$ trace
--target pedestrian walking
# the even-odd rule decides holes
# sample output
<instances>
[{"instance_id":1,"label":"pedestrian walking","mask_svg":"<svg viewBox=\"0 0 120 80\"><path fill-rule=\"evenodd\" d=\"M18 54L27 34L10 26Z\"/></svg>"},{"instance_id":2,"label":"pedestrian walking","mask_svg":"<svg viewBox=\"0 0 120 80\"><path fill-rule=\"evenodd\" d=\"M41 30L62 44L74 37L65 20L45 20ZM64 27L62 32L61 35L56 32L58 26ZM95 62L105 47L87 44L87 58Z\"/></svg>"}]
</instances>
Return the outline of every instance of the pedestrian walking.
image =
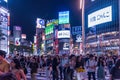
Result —
<instances>
[{"instance_id":1,"label":"pedestrian walking","mask_svg":"<svg viewBox=\"0 0 120 80\"><path fill-rule=\"evenodd\" d=\"M85 63L82 57L82 55L80 56L78 56L76 62L76 68L77 76L77 80L85 80L86 76L87 78L84 66L84 62Z\"/></svg>"},{"instance_id":2,"label":"pedestrian walking","mask_svg":"<svg viewBox=\"0 0 120 80\"><path fill-rule=\"evenodd\" d=\"M113 66L110 72L111 76L111 80L120 80L120 59L118 60L117 61L114 67Z\"/></svg>"},{"instance_id":3,"label":"pedestrian walking","mask_svg":"<svg viewBox=\"0 0 120 80\"><path fill-rule=\"evenodd\" d=\"M22 80L20 79L27 80L25 75L24 72L21 67L20 62L18 59L13 59L10 64L11 64L11 72L16 76L17 80Z\"/></svg>"},{"instance_id":4,"label":"pedestrian walking","mask_svg":"<svg viewBox=\"0 0 120 80\"><path fill-rule=\"evenodd\" d=\"M95 74L96 70L97 63L94 56L93 56L91 53L90 58L86 63L86 65L88 72L88 80L92 80L91 75L93 78L93 80L96 80Z\"/></svg>"},{"instance_id":5,"label":"pedestrian walking","mask_svg":"<svg viewBox=\"0 0 120 80\"><path fill-rule=\"evenodd\" d=\"M38 64L35 59L36 58L32 58L31 61L30 65L31 73L31 79L34 80L38 80L36 79L36 75L38 68Z\"/></svg>"},{"instance_id":6,"label":"pedestrian walking","mask_svg":"<svg viewBox=\"0 0 120 80\"><path fill-rule=\"evenodd\" d=\"M97 76L98 80L105 80L105 69L104 71L105 63L104 58L100 57L99 57L97 65L98 69L97 70Z\"/></svg>"}]
</instances>

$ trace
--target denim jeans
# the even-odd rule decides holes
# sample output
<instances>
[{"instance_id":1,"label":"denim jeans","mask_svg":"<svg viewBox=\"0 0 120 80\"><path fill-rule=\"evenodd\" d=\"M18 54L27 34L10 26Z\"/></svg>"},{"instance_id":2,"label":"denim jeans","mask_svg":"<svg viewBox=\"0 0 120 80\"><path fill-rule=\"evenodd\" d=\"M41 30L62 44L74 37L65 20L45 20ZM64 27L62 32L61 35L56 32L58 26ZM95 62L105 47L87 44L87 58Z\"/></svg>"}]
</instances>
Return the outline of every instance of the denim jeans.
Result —
<instances>
[{"instance_id":1,"label":"denim jeans","mask_svg":"<svg viewBox=\"0 0 120 80\"><path fill-rule=\"evenodd\" d=\"M52 72L53 76L53 80L58 80L59 79L58 76L58 71L54 71Z\"/></svg>"},{"instance_id":2,"label":"denim jeans","mask_svg":"<svg viewBox=\"0 0 120 80\"><path fill-rule=\"evenodd\" d=\"M88 72L88 80L92 80L91 77L92 75L93 79L94 80L96 80L95 76L95 72Z\"/></svg>"}]
</instances>

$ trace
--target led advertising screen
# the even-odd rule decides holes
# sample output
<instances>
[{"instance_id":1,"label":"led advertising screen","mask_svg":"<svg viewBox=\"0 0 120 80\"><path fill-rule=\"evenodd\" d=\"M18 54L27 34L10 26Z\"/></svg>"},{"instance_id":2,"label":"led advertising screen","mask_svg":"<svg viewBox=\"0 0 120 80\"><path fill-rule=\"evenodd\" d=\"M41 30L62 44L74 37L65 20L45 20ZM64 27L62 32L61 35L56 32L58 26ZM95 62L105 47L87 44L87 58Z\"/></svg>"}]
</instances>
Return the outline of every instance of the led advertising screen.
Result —
<instances>
[{"instance_id":1,"label":"led advertising screen","mask_svg":"<svg viewBox=\"0 0 120 80\"><path fill-rule=\"evenodd\" d=\"M70 30L61 30L63 31L58 31L58 36L56 37L61 38L70 38Z\"/></svg>"},{"instance_id":2,"label":"led advertising screen","mask_svg":"<svg viewBox=\"0 0 120 80\"><path fill-rule=\"evenodd\" d=\"M47 35L53 33L54 25L52 24L48 26L45 28L45 35Z\"/></svg>"},{"instance_id":3,"label":"led advertising screen","mask_svg":"<svg viewBox=\"0 0 120 80\"><path fill-rule=\"evenodd\" d=\"M69 23L69 11L62 11L64 12L59 12L59 24L65 24Z\"/></svg>"},{"instance_id":4,"label":"led advertising screen","mask_svg":"<svg viewBox=\"0 0 120 80\"><path fill-rule=\"evenodd\" d=\"M80 26L73 26L75 27L71 27L71 31L74 44L76 42L82 42L82 27Z\"/></svg>"},{"instance_id":5,"label":"led advertising screen","mask_svg":"<svg viewBox=\"0 0 120 80\"><path fill-rule=\"evenodd\" d=\"M22 39L26 39L26 34L23 34L21 35Z\"/></svg>"},{"instance_id":6,"label":"led advertising screen","mask_svg":"<svg viewBox=\"0 0 120 80\"><path fill-rule=\"evenodd\" d=\"M1 32L0 37L0 49L5 51L8 52L8 28L9 30L8 25L8 14L9 14L7 9L6 9L2 7L0 9L0 34Z\"/></svg>"},{"instance_id":7,"label":"led advertising screen","mask_svg":"<svg viewBox=\"0 0 120 80\"><path fill-rule=\"evenodd\" d=\"M20 45L20 38L15 38L15 45L18 46Z\"/></svg>"},{"instance_id":8,"label":"led advertising screen","mask_svg":"<svg viewBox=\"0 0 120 80\"><path fill-rule=\"evenodd\" d=\"M36 28L45 28L45 21L43 19L37 18L36 24L37 24Z\"/></svg>"},{"instance_id":9,"label":"led advertising screen","mask_svg":"<svg viewBox=\"0 0 120 80\"><path fill-rule=\"evenodd\" d=\"M112 20L112 6L107 6L109 7L106 7L102 9L96 11L88 15L88 27L93 27L100 24L108 22L111 22Z\"/></svg>"}]
</instances>

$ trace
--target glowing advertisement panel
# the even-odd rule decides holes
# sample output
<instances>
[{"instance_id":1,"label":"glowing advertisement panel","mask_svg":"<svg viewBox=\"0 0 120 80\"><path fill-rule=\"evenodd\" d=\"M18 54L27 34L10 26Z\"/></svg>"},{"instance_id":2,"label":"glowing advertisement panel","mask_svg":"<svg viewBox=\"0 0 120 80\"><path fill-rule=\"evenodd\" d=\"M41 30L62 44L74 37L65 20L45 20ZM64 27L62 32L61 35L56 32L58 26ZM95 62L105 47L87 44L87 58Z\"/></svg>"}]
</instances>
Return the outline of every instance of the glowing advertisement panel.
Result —
<instances>
[{"instance_id":1,"label":"glowing advertisement panel","mask_svg":"<svg viewBox=\"0 0 120 80\"><path fill-rule=\"evenodd\" d=\"M45 28L45 35L49 35L49 34L53 33L54 25L53 24L48 26Z\"/></svg>"},{"instance_id":2,"label":"glowing advertisement panel","mask_svg":"<svg viewBox=\"0 0 120 80\"><path fill-rule=\"evenodd\" d=\"M59 24L65 24L69 23L69 11L65 11L63 12L59 12Z\"/></svg>"},{"instance_id":3,"label":"glowing advertisement panel","mask_svg":"<svg viewBox=\"0 0 120 80\"><path fill-rule=\"evenodd\" d=\"M63 31L58 31L58 38L70 38L70 30L61 30Z\"/></svg>"},{"instance_id":4,"label":"glowing advertisement panel","mask_svg":"<svg viewBox=\"0 0 120 80\"><path fill-rule=\"evenodd\" d=\"M0 34L1 32L0 37L0 49L5 51L8 52L8 28L9 30L8 25L8 14L9 14L7 9L6 9L2 7L0 9Z\"/></svg>"},{"instance_id":5,"label":"glowing advertisement panel","mask_svg":"<svg viewBox=\"0 0 120 80\"><path fill-rule=\"evenodd\" d=\"M36 25L37 23L36 28L45 28L45 21L43 19L37 18Z\"/></svg>"},{"instance_id":6,"label":"glowing advertisement panel","mask_svg":"<svg viewBox=\"0 0 120 80\"><path fill-rule=\"evenodd\" d=\"M88 27L93 27L100 24L112 21L112 6L107 6L109 7L106 7L102 9L96 11L88 15Z\"/></svg>"},{"instance_id":7,"label":"glowing advertisement panel","mask_svg":"<svg viewBox=\"0 0 120 80\"><path fill-rule=\"evenodd\" d=\"M20 38L15 38L15 45L18 46L20 45Z\"/></svg>"}]
</instances>

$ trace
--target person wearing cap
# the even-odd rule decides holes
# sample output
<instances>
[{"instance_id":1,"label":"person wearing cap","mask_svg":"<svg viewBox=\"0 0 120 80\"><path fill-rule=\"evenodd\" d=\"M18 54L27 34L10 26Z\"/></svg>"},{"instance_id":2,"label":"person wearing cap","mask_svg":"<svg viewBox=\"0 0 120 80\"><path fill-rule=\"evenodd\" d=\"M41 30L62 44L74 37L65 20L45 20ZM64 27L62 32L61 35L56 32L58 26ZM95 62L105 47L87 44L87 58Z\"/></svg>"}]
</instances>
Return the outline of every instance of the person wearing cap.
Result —
<instances>
[{"instance_id":1,"label":"person wearing cap","mask_svg":"<svg viewBox=\"0 0 120 80\"><path fill-rule=\"evenodd\" d=\"M10 64L5 60L6 52L1 50L0 51L0 75L1 75L10 71Z\"/></svg>"}]
</instances>

